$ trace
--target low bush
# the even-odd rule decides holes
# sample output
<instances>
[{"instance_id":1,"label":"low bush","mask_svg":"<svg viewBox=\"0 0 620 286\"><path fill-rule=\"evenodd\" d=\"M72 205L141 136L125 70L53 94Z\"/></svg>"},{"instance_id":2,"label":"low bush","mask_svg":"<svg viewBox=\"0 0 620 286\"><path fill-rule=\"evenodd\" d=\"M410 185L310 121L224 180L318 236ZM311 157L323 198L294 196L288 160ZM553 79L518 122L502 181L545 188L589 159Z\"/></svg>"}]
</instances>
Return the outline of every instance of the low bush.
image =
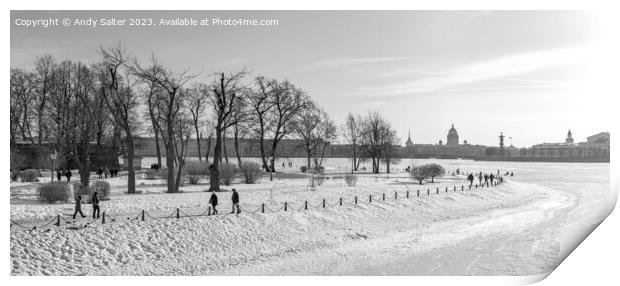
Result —
<instances>
[{"instance_id":1,"label":"low bush","mask_svg":"<svg viewBox=\"0 0 620 286\"><path fill-rule=\"evenodd\" d=\"M241 176L246 184L251 184L256 182L259 178L263 176L263 171L261 167L258 163L250 161L246 161L244 162L243 162L240 170Z\"/></svg>"},{"instance_id":2,"label":"low bush","mask_svg":"<svg viewBox=\"0 0 620 286\"><path fill-rule=\"evenodd\" d=\"M106 181L94 181L89 187L89 198L91 198L94 192L97 192L100 200L108 200L110 199L110 195L111 189L110 184Z\"/></svg>"},{"instance_id":3,"label":"low bush","mask_svg":"<svg viewBox=\"0 0 620 286\"><path fill-rule=\"evenodd\" d=\"M302 173L306 173L308 169L307 166L303 165L301 167L300 165L300 170Z\"/></svg>"},{"instance_id":4,"label":"low bush","mask_svg":"<svg viewBox=\"0 0 620 286\"><path fill-rule=\"evenodd\" d=\"M184 171L187 175L188 180L190 184L198 184L201 178L208 177L209 170L208 169L209 165L205 162L201 161L188 161L184 166Z\"/></svg>"},{"instance_id":5,"label":"low bush","mask_svg":"<svg viewBox=\"0 0 620 286\"><path fill-rule=\"evenodd\" d=\"M38 177L42 176L41 175L39 171L34 169L28 169L21 172L21 181L24 182L38 182Z\"/></svg>"},{"instance_id":6,"label":"low bush","mask_svg":"<svg viewBox=\"0 0 620 286\"><path fill-rule=\"evenodd\" d=\"M238 171L237 167L233 164L229 163L223 163L219 166L219 170L220 182L226 186L230 185L237 175Z\"/></svg>"},{"instance_id":7,"label":"low bush","mask_svg":"<svg viewBox=\"0 0 620 286\"><path fill-rule=\"evenodd\" d=\"M111 189L110 184L106 181L93 181L89 186L85 187L79 182L73 184L73 191L74 199L77 199L77 196L80 195L82 196L82 201L87 202L85 203L90 203L94 192L98 192L98 198L102 201L109 200L110 198Z\"/></svg>"},{"instance_id":8,"label":"low bush","mask_svg":"<svg viewBox=\"0 0 620 286\"><path fill-rule=\"evenodd\" d=\"M325 170L326 169L322 166L317 166L313 168L313 172L317 174L323 174Z\"/></svg>"},{"instance_id":9,"label":"low bush","mask_svg":"<svg viewBox=\"0 0 620 286\"><path fill-rule=\"evenodd\" d=\"M157 171L153 169L150 169L143 172L142 178L148 180L154 180L158 178L158 173Z\"/></svg>"},{"instance_id":10,"label":"low bush","mask_svg":"<svg viewBox=\"0 0 620 286\"><path fill-rule=\"evenodd\" d=\"M36 174L37 177L42 177L42 175L40 171L41 170L35 169L26 169L25 171L31 172L35 174Z\"/></svg>"},{"instance_id":11,"label":"low bush","mask_svg":"<svg viewBox=\"0 0 620 286\"><path fill-rule=\"evenodd\" d=\"M349 173L345 173L344 178L346 185L351 187L355 186L358 180L358 176L355 174Z\"/></svg>"},{"instance_id":12,"label":"low bush","mask_svg":"<svg viewBox=\"0 0 620 286\"><path fill-rule=\"evenodd\" d=\"M39 201L48 203L63 202L67 202L70 196L70 187L68 184L60 182L52 182L40 186L37 188L37 192Z\"/></svg>"}]
</instances>

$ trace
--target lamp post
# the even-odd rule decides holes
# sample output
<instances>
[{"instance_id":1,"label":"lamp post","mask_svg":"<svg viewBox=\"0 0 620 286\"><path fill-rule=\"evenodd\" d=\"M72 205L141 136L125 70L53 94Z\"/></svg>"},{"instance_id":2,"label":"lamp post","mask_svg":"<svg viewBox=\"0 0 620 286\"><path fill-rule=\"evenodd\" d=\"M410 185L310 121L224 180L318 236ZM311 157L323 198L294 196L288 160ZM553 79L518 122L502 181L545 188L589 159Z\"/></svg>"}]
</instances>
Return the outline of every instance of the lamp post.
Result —
<instances>
[{"instance_id":1,"label":"lamp post","mask_svg":"<svg viewBox=\"0 0 620 286\"><path fill-rule=\"evenodd\" d=\"M52 162L51 171L51 179L52 183L54 181L55 161L57 157L57 151L53 148L51 148L49 154L50 158ZM52 151L53 149L53 153Z\"/></svg>"}]
</instances>

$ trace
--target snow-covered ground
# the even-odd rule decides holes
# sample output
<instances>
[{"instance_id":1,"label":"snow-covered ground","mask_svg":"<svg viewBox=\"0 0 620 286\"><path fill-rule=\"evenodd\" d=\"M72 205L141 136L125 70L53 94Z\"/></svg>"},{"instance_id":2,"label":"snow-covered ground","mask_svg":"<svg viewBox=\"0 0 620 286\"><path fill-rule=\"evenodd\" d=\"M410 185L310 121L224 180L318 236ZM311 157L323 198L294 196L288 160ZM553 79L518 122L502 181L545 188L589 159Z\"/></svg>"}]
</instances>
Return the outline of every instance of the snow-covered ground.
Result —
<instances>
[{"instance_id":1,"label":"snow-covered ground","mask_svg":"<svg viewBox=\"0 0 620 286\"><path fill-rule=\"evenodd\" d=\"M380 176L362 175L356 188L346 187L342 178L331 178L315 191L308 190L306 178L276 179L273 183L266 180L254 185L236 184L232 186L240 191L243 209L250 211L257 210L260 203L266 203L269 209L276 209L289 202L290 211L264 214L243 212L239 215L224 215L161 220L131 221L120 218L134 216L143 208L155 216L166 216L178 206L188 213L199 213L206 209L209 193L205 192L206 185L184 186L181 194L166 194L164 181L139 180L138 185L143 194L129 195L123 193L124 178L108 179L114 187L112 199L103 203L103 211L118 219L105 225L95 223L85 229L57 228L29 231L16 228L11 231L11 271L13 275L53 274L62 275L151 275L155 274L189 275L230 274L238 275L295 274L337 275L341 274L446 275L524 275L551 272L561 260L561 232L568 223L586 223L606 212L609 166L577 168L556 163L549 173L547 165L511 166L517 173L502 185L496 187L453 192L452 186L465 184L464 177L446 176L434 184L417 185L404 175ZM45 205L34 202L34 187L11 187L11 217L21 222L42 221L59 213L72 213L72 203ZM230 211L229 192L219 193L222 214ZM306 211L297 211L306 199L311 208ZM327 198L328 207L324 209L320 206L322 198ZM336 205L340 196L346 201L344 206ZM359 200L359 205L350 204L356 194ZM456 162L470 164L472 169L480 162ZM373 195L373 203L367 203L369 193ZM387 201L381 201L381 193L386 193ZM410 199L403 198L407 189L410 193ZM426 188L431 188L431 196L426 196ZM398 192L399 200L394 200L394 192ZM415 196L419 188L422 194L419 198ZM495 168L492 162L486 169ZM571 176L563 176L568 169ZM433 191L440 187L439 195ZM598 181L606 176L608 181Z\"/></svg>"}]
</instances>

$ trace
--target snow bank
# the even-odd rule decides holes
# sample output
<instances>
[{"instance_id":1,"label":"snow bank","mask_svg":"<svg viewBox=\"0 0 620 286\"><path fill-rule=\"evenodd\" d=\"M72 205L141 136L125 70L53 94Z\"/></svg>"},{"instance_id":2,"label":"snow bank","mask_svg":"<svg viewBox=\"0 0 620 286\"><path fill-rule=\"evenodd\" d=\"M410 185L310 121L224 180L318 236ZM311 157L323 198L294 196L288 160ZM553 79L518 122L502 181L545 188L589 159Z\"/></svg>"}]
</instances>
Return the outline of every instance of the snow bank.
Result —
<instances>
[{"instance_id":1,"label":"snow bank","mask_svg":"<svg viewBox=\"0 0 620 286\"><path fill-rule=\"evenodd\" d=\"M375 198L371 204L333 206L325 209L314 207L307 211L296 211L261 214L224 215L175 219L136 221L121 220L105 225L95 224L91 227L78 230L52 228L48 230L11 230L11 274L16 275L196 275L223 274L338 274L346 271L333 265L346 265L352 269L361 269L377 261L410 255L413 250L396 243L404 239L414 240L436 225L443 222L480 216L495 210L511 209L545 199L548 194L523 183L509 182L496 187L444 193L444 186L459 182L460 178L431 185L442 189L439 194L415 196L413 191L427 187L408 184L364 178L358 188L347 188L334 182L316 191L307 191L301 182L292 181L277 191L267 189L250 190L240 186L242 199L255 201L270 200L275 202L308 200L315 206L321 197L331 198L333 203L343 194L357 194L361 197L371 193L379 194L385 191L388 198L385 202ZM169 212L171 206L205 207L208 193L188 191L186 193L119 196L104 204L104 210L118 215L144 207ZM11 214L29 218L38 217L24 208L15 212L12 205ZM52 213L60 208L55 205L39 209ZM220 198L225 203L220 210L228 211L227 198ZM392 199L395 190L401 191L398 201ZM403 192L410 189L410 198L405 200ZM425 243L423 247L434 247L432 243Z\"/></svg>"}]
</instances>

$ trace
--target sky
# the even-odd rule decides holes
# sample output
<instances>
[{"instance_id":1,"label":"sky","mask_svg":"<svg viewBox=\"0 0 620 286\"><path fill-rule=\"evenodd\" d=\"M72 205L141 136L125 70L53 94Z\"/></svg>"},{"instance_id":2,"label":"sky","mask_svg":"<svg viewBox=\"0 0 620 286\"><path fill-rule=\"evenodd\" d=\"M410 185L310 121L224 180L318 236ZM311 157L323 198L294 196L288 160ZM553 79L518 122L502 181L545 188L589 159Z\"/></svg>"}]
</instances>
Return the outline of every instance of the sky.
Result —
<instances>
[{"instance_id":1,"label":"sky","mask_svg":"<svg viewBox=\"0 0 620 286\"><path fill-rule=\"evenodd\" d=\"M569 128L578 143L588 136L611 129L611 108L607 96L595 88L597 74L593 64L597 53L596 16L593 12L572 11L122 11L11 11L11 68L31 68L35 57L50 53L57 60L67 59L89 63L99 60L98 48L122 43L129 53L144 61L153 54L172 70L199 73L196 81L209 81L209 76L218 71L236 71L246 68L255 76L289 80L307 92L340 126L348 112L363 114L377 110L391 122L404 144L410 131L413 143L434 144L445 138L452 123L458 131L461 141L492 146L498 145L500 131L507 136L506 141L520 147L546 142L563 142ZM196 19L278 19L278 26L100 26L101 19L151 19L159 25L161 19L191 18ZM98 19L98 26L71 26L24 27L25 20L50 19Z\"/></svg>"}]
</instances>

